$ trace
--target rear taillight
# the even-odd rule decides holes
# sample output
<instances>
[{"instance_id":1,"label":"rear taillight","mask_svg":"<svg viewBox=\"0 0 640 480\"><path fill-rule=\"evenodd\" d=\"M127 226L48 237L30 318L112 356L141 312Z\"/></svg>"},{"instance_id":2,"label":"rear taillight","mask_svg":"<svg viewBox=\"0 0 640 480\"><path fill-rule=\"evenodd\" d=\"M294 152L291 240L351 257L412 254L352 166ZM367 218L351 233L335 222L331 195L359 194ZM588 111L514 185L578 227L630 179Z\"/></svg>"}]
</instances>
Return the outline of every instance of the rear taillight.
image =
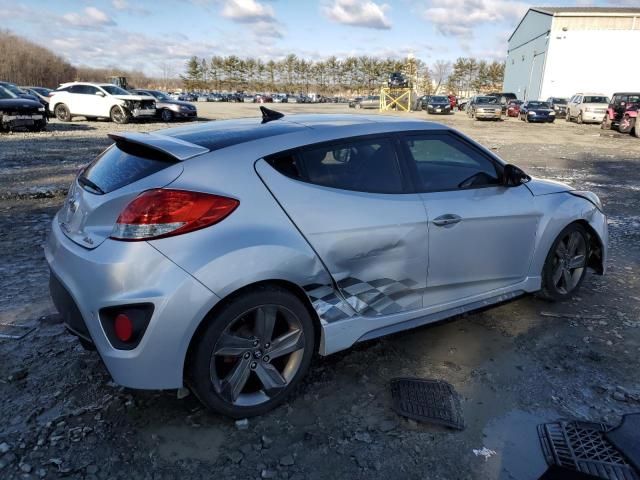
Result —
<instances>
[{"instance_id":1,"label":"rear taillight","mask_svg":"<svg viewBox=\"0 0 640 480\"><path fill-rule=\"evenodd\" d=\"M207 227L219 222L229 215L239 205L239 201L231 198L210 194L180 190L162 189L145 191L131 202L127 206L119 216L111 235L113 239L130 241L154 239L176 235Z\"/></svg>"}]
</instances>

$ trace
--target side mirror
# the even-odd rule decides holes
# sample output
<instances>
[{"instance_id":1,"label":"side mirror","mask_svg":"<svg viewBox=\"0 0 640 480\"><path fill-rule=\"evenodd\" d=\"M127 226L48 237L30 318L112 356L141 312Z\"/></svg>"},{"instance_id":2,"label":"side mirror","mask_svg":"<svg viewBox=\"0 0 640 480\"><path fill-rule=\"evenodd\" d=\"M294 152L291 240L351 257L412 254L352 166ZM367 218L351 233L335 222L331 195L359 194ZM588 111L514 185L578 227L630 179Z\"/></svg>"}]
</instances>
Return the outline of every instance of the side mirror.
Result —
<instances>
[{"instance_id":1,"label":"side mirror","mask_svg":"<svg viewBox=\"0 0 640 480\"><path fill-rule=\"evenodd\" d=\"M504 186L518 186L531 180L531 177L526 174L523 170L516 166L511 164L504 165L503 174L503 178L502 178Z\"/></svg>"},{"instance_id":2,"label":"side mirror","mask_svg":"<svg viewBox=\"0 0 640 480\"><path fill-rule=\"evenodd\" d=\"M102 96L100 97L105 97L105 94L103 92L99 91L98 91L94 93L96 94L94 95Z\"/></svg>"}]
</instances>

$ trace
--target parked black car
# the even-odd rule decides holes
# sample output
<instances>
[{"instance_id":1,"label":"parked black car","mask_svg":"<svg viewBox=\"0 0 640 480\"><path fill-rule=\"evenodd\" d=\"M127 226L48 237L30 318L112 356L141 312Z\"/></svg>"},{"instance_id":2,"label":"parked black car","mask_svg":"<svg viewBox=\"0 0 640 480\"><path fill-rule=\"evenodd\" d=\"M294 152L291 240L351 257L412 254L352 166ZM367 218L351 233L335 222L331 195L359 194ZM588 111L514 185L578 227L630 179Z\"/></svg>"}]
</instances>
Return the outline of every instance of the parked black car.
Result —
<instances>
[{"instance_id":1,"label":"parked black car","mask_svg":"<svg viewBox=\"0 0 640 480\"><path fill-rule=\"evenodd\" d=\"M388 88L405 88L409 86L409 82L404 75L398 72L394 72L389 75L388 84Z\"/></svg>"},{"instance_id":2,"label":"parked black car","mask_svg":"<svg viewBox=\"0 0 640 480\"><path fill-rule=\"evenodd\" d=\"M363 97L359 96L354 98L349 101L348 106L351 108L355 108L357 104L358 104L362 101Z\"/></svg>"},{"instance_id":3,"label":"parked black car","mask_svg":"<svg viewBox=\"0 0 640 480\"><path fill-rule=\"evenodd\" d=\"M53 112L50 112L49 107L50 95L53 90L48 88L40 87L30 87L20 86L18 88L33 96L37 98L40 103L44 106L48 117L53 116Z\"/></svg>"},{"instance_id":4,"label":"parked black car","mask_svg":"<svg viewBox=\"0 0 640 480\"><path fill-rule=\"evenodd\" d=\"M11 131L17 128L25 128L31 131L42 131L46 126L46 119L45 108L37 101L20 97L11 91L1 86L0 87L0 131Z\"/></svg>"},{"instance_id":5,"label":"parked black car","mask_svg":"<svg viewBox=\"0 0 640 480\"><path fill-rule=\"evenodd\" d=\"M556 114L556 118L565 118L567 113L567 99L563 98L553 97L549 97L546 101L555 112Z\"/></svg>"},{"instance_id":6,"label":"parked black car","mask_svg":"<svg viewBox=\"0 0 640 480\"><path fill-rule=\"evenodd\" d=\"M530 101L523 103L520 107L520 119L529 122L544 122L553 123L556 117L554 111L548 103L540 101Z\"/></svg>"},{"instance_id":7,"label":"parked black car","mask_svg":"<svg viewBox=\"0 0 640 480\"><path fill-rule=\"evenodd\" d=\"M451 103L448 97L443 95L433 95L429 96L422 97L421 102L421 106L422 110L426 110L430 114L447 114L451 113Z\"/></svg>"},{"instance_id":8,"label":"parked black car","mask_svg":"<svg viewBox=\"0 0 640 480\"><path fill-rule=\"evenodd\" d=\"M197 110L194 104L184 101L171 99L167 94L157 90L143 89L134 89L130 92L137 95L147 95L153 97L156 101L156 105L157 113L163 121L168 122L175 119L190 119L192 120L197 118Z\"/></svg>"}]
</instances>

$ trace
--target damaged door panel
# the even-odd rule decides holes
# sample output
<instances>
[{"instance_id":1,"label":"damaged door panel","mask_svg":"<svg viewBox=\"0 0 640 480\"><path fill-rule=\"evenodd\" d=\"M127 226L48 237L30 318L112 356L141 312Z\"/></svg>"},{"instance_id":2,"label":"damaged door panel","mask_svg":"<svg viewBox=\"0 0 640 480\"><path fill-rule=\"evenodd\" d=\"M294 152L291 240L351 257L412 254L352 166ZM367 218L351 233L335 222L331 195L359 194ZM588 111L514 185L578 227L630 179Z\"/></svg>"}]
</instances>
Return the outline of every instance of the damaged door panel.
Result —
<instances>
[{"instance_id":1,"label":"damaged door panel","mask_svg":"<svg viewBox=\"0 0 640 480\"><path fill-rule=\"evenodd\" d=\"M285 158L261 160L256 164L256 170L277 200L326 265L344 299L355 311L364 316L377 316L421 308L426 281L427 263L427 227L425 209L419 195L405 193L393 141L385 139L375 139L338 145L317 146L310 150L286 154Z\"/></svg>"}]
</instances>

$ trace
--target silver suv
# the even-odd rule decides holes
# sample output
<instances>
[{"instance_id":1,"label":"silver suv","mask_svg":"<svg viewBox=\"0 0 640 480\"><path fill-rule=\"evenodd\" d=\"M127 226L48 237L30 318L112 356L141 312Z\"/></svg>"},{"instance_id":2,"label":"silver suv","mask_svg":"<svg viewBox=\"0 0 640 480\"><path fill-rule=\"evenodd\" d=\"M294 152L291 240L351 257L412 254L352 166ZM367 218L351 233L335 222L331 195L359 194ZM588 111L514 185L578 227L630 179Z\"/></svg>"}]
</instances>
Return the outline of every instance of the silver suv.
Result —
<instances>
[{"instance_id":1,"label":"silver suv","mask_svg":"<svg viewBox=\"0 0 640 480\"><path fill-rule=\"evenodd\" d=\"M577 93L568 101L566 119L569 122L575 119L578 124L587 123L601 123L607 110L609 99L606 95L595 93Z\"/></svg>"},{"instance_id":2,"label":"silver suv","mask_svg":"<svg viewBox=\"0 0 640 480\"><path fill-rule=\"evenodd\" d=\"M607 249L607 223L597 196L559 183L533 179L461 133L437 123L374 115L284 115L265 109L264 117L213 122L150 133L111 134L114 143L76 176L63 208L54 218L45 251L51 271L50 290L55 303L71 331L96 348L115 382L128 387L148 389L190 388L210 408L236 418L260 414L280 404L306 372L314 354L329 355L359 342L433 322L539 290L552 299L567 299L578 289L589 267L603 274Z\"/></svg>"}]
</instances>

